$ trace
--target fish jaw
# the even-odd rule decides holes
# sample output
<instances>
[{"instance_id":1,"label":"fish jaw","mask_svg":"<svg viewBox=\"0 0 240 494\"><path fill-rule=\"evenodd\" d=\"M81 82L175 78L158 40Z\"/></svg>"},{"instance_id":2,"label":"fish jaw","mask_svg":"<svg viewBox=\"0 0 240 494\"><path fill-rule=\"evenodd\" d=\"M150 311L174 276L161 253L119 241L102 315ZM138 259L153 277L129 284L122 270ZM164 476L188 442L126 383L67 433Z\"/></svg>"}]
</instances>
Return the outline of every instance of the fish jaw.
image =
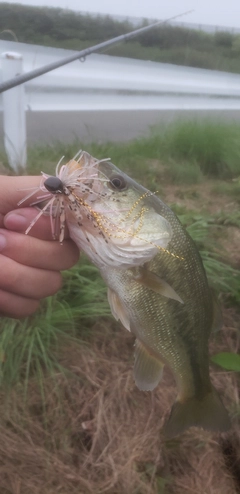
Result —
<instances>
[{"instance_id":1,"label":"fish jaw","mask_svg":"<svg viewBox=\"0 0 240 494\"><path fill-rule=\"evenodd\" d=\"M86 183L82 182L66 197L66 219L70 236L81 250L85 251L95 265L101 268L105 266L116 267L121 269L139 265L153 258L159 250L166 249L172 237L172 229L170 223L157 212L149 203L149 198L152 194L137 184L133 186L130 178L121 173L112 163L96 162L92 166L92 174L86 175ZM113 190L112 181L116 177L122 176L126 185L123 191ZM77 168L75 164L71 162L69 166L75 177ZM84 178L84 166L78 169L82 178ZM73 208L69 201L74 196L75 206ZM63 173L66 174L66 167Z\"/></svg>"},{"instance_id":2,"label":"fish jaw","mask_svg":"<svg viewBox=\"0 0 240 494\"><path fill-rule=\"evenodd\" d=\"M161 249L165 249L170 241L171 235L171 230L168 223L163 219L159 218L159 223L161 223L161 228L165 230L160 239L160 233L157 240L145 240L141 235L137 244L135 236L134 241L134 245L132 245L132 238L130 233L127 237L124 229L118 229L117 233L110 233L103 227L98 229L98 225L93 226L85 223L83 214L81 218L81 225L76 221L77 219L74 212L67 210L67 222L70 236L77 245L80 250L84 251L94 264L100 269L107 267L123 269L141 265L145 262L149 261Z\"/></svg>"},{"instance_id":3,"label":"fish jaw","mask_svg":"<svg viewBox=\"0 0 240 494\"><path fill-rule=\"evenodd\" d=\"M54 239L59 238L60 243L64 241L65 224L67 224L70 236L81 250L85 252L95 265L101 268L105 266L123 268L139 265L149 260L161 249L166 249L172 237L172 229L168 220L161 216L150 203L149 199L153 194L136 183L106 160L98 160L87 153L81 151L65 165L61 165L62 159L58 163L55 177L42 173L42 178L39 189L42 193L31 205L42 204L46 199L46 203L35 220L31 223L26 231L26 235L42 214L49 214L51 223L52 235ZM34 190L18 204L20 204L38 191ZM119 191L116 184L123 183L124 187Z\"/></svg>"}]
</instances>

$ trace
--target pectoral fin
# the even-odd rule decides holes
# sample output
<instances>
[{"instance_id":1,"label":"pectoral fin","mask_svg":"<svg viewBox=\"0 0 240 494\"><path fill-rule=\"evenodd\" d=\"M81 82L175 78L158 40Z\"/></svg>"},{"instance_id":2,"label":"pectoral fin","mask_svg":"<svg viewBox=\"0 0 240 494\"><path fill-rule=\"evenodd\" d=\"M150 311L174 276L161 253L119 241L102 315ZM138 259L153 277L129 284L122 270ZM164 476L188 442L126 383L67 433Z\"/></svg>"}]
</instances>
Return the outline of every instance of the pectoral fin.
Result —
<instances>
[{"instance_id":1,"label":"pectoral fin","mask_svg":"<svg viewBox=\"0 0 240 494\"><path fill-rule=\"evenodd\" d=\"M112 314L116 320L120 320L124 327L129 331L130 331L130 322L126 309L119 298L116 293L109 288L108 289L108 300L111 310Z\"/></svg>"},{"instance_id":2,"label":"pectoral fin","mask_svg":"<svg viewBox=\"0 0 240 494\"><path fill-rule=\"evenodd\" d=\"M137 386L140 390L146 391L150 391L154 389L162 378L164 364L159 360L149 353L145 346L138 339L136 340L135 353L134 376L135 382Z\"/></svg>"},{"instance_id":3,"label":"pectoral fin","mask_svg":"<svg viewBox=\"0 0 240 494\"><path fill-rule=\"evenodd\" d=\"M134 274L134 279L138 282L150 289L164 296L165 297L173 299L183 304L184 302L172 287L164 280L159 277L159 276L143 267L139 267L135 276Z\"/></svg>"}]
</instances>

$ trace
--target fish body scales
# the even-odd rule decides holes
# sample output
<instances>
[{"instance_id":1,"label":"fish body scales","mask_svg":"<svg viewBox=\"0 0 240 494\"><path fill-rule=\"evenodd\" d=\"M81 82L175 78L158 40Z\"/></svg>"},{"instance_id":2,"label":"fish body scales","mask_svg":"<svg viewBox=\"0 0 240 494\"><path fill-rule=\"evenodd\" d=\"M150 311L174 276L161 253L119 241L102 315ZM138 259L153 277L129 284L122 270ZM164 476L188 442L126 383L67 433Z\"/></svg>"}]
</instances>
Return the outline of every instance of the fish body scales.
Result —
<instances>
[{"instance_id":1,"label":"fish body scales","mask_svg":"<svg viewBox=\"0 0 240 494\"><path fill-rule=\"evenodd\" d=\"M161 380L164 364L170 368L176 380L178 395L163 432L168 438L177 435L193 425L211 430L224 431L230 427L228 415L210 381L209 372L208 341L211 330L220 317L216 317L217 312L200 255L193 241L171 209L152 193L133 180L111 163L109 159L99 160L84 152L80 152L69 162L61 167L61 159L57 166L55 178L44 173L40 186L41 194L33 204L38 204L43 200L48 201L26 231L27 234L42 213L50 214L53 236L63 242L66 224L70 237L98 268L108 287L108 298L113 316L136 336L134 378L139 390L152 391ZM34 190L18 204L34 195Z\"/></svg>"}]
</instances>

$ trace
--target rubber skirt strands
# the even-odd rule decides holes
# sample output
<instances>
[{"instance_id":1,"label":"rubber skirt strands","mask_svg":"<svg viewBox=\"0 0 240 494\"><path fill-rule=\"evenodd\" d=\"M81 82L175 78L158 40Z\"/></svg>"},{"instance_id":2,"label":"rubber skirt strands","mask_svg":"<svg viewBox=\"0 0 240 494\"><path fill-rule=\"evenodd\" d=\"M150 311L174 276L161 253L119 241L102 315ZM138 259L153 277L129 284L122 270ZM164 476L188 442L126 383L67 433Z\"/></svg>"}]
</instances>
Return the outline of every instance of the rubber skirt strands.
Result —
<instances>
[{"instance_id":1,"label":"rubber skirt strands","mask_svg":"<svg viewBox=\"0 0 240 494\"><path fill-rule=\"evenodd\" d=\"M27 235L40 217L44 214L49 215L50 219L52 236L54 240L59 239L60 243L63 243L66 219L65 209L66 205L66 200L69 208L74 210L80 222L81 216L79 209L79 202L73 194L74 191L79 194L84 193L87 189L87 185L84 185L85 180L91 178L97 177L93 170L94 166L102 161L108 161L110 158L99 160L92 158L95 162L86 168L84 171L88 170L87 176L83 176L83 171L80 164L84 159L84 166L89 165L87 158L88 154L81 150L67 164L61 166L64 156L59 161L56 167L56 176L48 175L41 171L42 177L40 186L31 191L28 195L18 202L19 206L40 191L44 193L37 196L35 201L30 204L32 206L38 206L44 204L39 213L30 224L25 233Z\"/></svg>"}]
</instances>

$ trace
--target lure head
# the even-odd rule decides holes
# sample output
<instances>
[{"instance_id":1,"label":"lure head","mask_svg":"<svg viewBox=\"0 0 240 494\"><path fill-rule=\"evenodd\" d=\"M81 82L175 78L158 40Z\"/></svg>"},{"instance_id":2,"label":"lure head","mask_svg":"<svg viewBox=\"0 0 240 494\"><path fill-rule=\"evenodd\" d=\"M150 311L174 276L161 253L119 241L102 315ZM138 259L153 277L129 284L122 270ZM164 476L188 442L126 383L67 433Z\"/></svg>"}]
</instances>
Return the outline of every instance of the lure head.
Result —
<instances>
[{"instance_id":1,"label":"lure head","mask_svg":"<svg viewBox=\"0 0 240 494\"><path fill-rule=\"evenodd\" d=\"M63 192L63 187L64 187L63 183L60 179L60 178L53 176L49 176L44 182L44 187L52 194L64 193Z\"/></svg>"}]
</instances>

